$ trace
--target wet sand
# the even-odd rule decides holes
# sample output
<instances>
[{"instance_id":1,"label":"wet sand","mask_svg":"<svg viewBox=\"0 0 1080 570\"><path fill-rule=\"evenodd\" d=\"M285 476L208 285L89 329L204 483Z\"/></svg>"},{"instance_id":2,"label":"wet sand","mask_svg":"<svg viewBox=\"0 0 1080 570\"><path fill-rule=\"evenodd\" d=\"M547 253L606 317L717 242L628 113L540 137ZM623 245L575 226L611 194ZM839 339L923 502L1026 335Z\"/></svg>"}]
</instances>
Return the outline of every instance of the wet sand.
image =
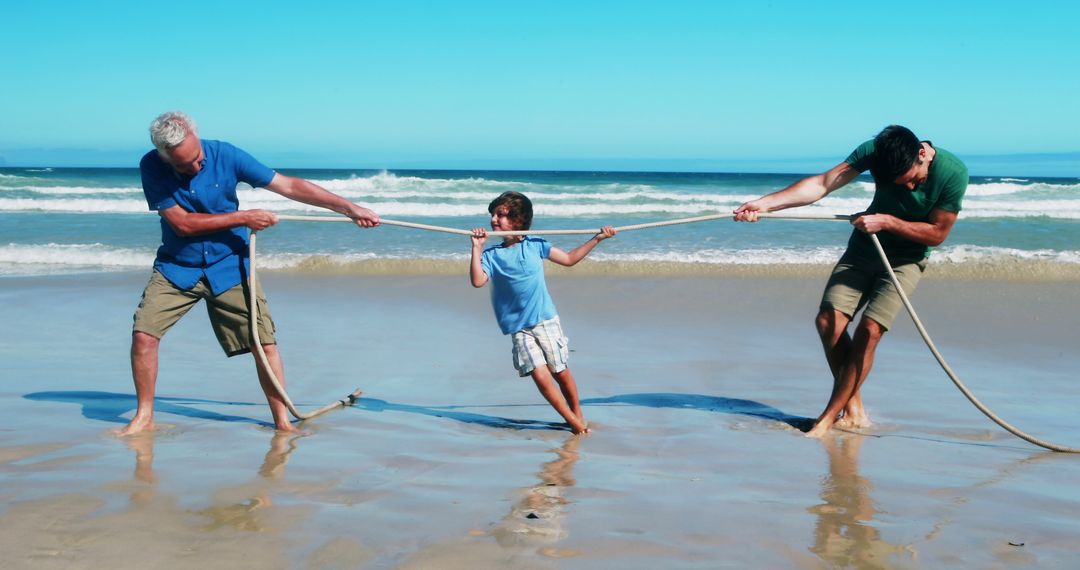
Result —
<instances>
[{"instance_id":1,"label":"wet sand","mask_svg":"<svg viewBox=\"0 0 1080 570\"><path fill-rule=\"evenodd\" d=\"M568 273L551 277L551 288L574 352L570 358L593 435L573 437L527 379L517 379L484 292L471 289L462 275L338 275L297 272L264 274L293 400L309 409L363 388L359 405L304 423L305 436L275 436L249 357L224 358L199 307L173 330L163 342L155 433L120 439L109 433L129 420L135 405L127 357L132 312L147 275L136 273L0 280L6 326L0 328L4 380L0 386L0 546L7 566L21 568L249 567L288 568L713 568L721 566L807 568L1070 567L1080 561L1080 457L1043 451L1004 432L972 407L944 376L904 316L886 337L864 393L874 426L860 434L839 431L822 441L806 439L796 426L821 411L832 385L811 323L828 267L798 275L688 275L661 277ZM929 273L913 300L944 356L982 401L1023 430L1058 443L1080 447L1079 351L1073 325L1080 320L1080 288L1074 280L989 280L946 271L941 279Z\"/></svg>"}]
</instances>

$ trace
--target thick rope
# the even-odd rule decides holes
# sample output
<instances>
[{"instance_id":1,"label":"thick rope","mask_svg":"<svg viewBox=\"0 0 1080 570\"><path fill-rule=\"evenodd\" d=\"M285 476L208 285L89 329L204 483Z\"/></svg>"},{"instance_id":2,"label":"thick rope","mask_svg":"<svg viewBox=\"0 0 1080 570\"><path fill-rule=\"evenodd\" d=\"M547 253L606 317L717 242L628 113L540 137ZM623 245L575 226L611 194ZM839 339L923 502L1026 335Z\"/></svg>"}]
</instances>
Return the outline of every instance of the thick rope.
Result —
<instances>
[{"instance_id":1,"label":"thick rope","mask_svg":"<svg viewBox=\"0 0 1080 570\"><path fill-rule=\"evenodd\" d=\"M339 408L353 405L360 396L362 391L358 388L343 399L338 400L309 413L300 412L292 402L276 375L265 353L259 336L258 325L259 317L257 301L257 288L255 256L256 250L256 231L251 231L249 245L249 270L248 279L250 327L254 348L267 375L278 394L292 415L300 420L306 420Z\"/></svg>"},{"instance_id":2,"label":"thick rope","mask_svg":"<svg viewBox=\"0 0 1080 570\"><path fill-rule=\"evenodd\" d=\"M964 384L955 373L938 350L920 320L912 304L900 285L883 248L876 234L869 234L872 241L896 289L916 328L934 357L955 385L968 400L980 411L1004 429L1016 436L1035 445L1059 452L1080 453L1080 448L1067 447L1038 439L1016 428L998 416L983 404Z\"/></svg>"},{"instance_id":3,"label":"thick rope","mask_svg":"<svg viewBox=\"0 0 1080 570\"><path fill-rule=\"evenodd\" d=\"M663 221L616 227L615 230L620 232L714 220L733 218L732 214L714 214L709 215L668 220ZM488 231L487 236L550 235L574 235L595 234L600 232L600 228L594 229L535 230L519 231ZM381 224L461 235L471 236L472 232L468 230L402 221L380 219ZM786 219L815 220L849 220L851 216L828 214L781 214L759 213L759 217L764 218L768 217ZM285 221L348 222L353 222L352 218L344 217L287 215L279 215L277 219Z\"/></svg>"},{"instance_id":4,"label":"thick rope","mask_svg":"<svg viewBox=\"0 0 1080 570\"><path fill-rule=\"evenodd\" d=\"M934 357L953 383L976 408L1005 430L1030 443L1053 451L1075 453L1080 453L1080 449L1059 445L1036 438L1016 428L998 416L978 400L959 378L941 355L924 327L908 297L901 287L884 250L875 234L869 234L888 273L919 333ZM301 414L293 405L271 369L258 338L257 323L257 308L255 290L255 232L251 232L249 250L249 261L250 265L249 286L253 339L260 358L272 382L291 413L299 419L307 419L339 407L350 405L359 397L359 388L345 399L332 403L309 414ZM733 218L732 213L707 215L616 227L620 232L728 218ZM600 229L575 229L569 230L488 231L488 236L596 234ZM759 218L850 221L854 216L835 214L794 214L758 213ZM472 231L440 226L382 219L381 224L461 235L472 235ZM339 222L354 222L349 217L279 215L279 220L296 221Z\"/></svg>"}]
</instances>

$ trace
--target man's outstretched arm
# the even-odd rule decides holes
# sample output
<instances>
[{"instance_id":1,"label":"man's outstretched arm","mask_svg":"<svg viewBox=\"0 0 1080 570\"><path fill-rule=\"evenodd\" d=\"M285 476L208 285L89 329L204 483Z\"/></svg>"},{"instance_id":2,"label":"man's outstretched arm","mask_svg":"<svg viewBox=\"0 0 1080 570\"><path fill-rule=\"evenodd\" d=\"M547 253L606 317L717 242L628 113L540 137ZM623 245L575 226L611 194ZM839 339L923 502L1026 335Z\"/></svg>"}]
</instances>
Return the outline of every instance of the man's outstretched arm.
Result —
<instances>
[{"instance_id":1,"label":"man's outstretched arm","mask_svg":"<svg viewBox=\"0 0 1080 570\"><path fill-rule=\"evenodd\" d=\"M846 185L860 173L845 162L843 162L824 173L805 178L781 190L743 204L733 211L736 221L757 221L759 213L766 213L789 208L803 206L816 202L828 194Z\"/></svg>"},{"instance_id":2,"label":"man's outstretched arm","mask_svg":"<svg viewBox=\"0 0 1080 570\"><path fill-rule=\"evenodd\" d=\"M287 198L307 204L329 209L353 219L360 227L376 227L380 224L379 216L372 210L362 207L307 180L275 173L273 178L266 188Z\"/></svg>"}]
</instances>

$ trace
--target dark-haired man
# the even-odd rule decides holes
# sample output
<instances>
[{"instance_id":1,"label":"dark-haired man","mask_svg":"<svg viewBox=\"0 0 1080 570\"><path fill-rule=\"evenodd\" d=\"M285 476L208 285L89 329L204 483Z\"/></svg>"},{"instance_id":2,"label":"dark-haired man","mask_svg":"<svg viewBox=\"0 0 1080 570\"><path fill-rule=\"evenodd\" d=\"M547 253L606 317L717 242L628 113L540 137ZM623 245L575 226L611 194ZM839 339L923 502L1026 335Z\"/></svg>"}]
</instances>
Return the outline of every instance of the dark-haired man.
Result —
<instances>
[{"instance_id":1,"label":"dark-haired man","mask_svg":"<svg viewBox=\"0 0 1080 570\"><path fill-rule=\"evenodd\" d=\"M922 275L931 247L943 243L955 223L968 182L967 167L952 153L917 138L908 128L892 124L854 150L845 161L826 172L800 180L786 188L741 205L734 212L736 221L757 221L758 214L811 204L847 184L869 168L875 182L875 194L868 209L852 218L853 231L844 254L838 262L826 286L815 322L835 381L828 404L806 436L821 437L838 421L853 428L870 425L859 391L872 366L876 348L884 332L889 329L902 304L868 234L877 234L905 293L911 295ZM846 331L856 312L865 308L852 336Z\"/></svg>"}]
</instances>

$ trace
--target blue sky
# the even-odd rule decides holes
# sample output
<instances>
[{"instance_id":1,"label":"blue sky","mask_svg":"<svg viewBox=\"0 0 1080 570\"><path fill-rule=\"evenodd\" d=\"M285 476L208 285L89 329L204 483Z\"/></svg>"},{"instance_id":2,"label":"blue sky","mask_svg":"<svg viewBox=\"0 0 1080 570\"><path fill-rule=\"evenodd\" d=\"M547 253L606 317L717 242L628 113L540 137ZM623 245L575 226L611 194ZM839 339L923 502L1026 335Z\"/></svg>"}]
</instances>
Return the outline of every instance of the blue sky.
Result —
<instances>
[{"instance_id":1,"label":"blue sky","mask_svg":"<svg viewBox=\"0 0 1080 570\"><path fill-rule=\"evenodd\" d=\"M1080 13L1074 2L920 1L902 3L773 1L769 2L505 2L275 2L90 2L0 0L5 23L0 39L0 165L134 165L149 145L145 126L162 110L183 109L198 120L202 136L233 141L273 167L631 169L636 170L807 171L837 163L857 144L890 123L901 123L993 174L1080 176L1080 44L1074 29Z\"/></svg>"}]
</instances>

